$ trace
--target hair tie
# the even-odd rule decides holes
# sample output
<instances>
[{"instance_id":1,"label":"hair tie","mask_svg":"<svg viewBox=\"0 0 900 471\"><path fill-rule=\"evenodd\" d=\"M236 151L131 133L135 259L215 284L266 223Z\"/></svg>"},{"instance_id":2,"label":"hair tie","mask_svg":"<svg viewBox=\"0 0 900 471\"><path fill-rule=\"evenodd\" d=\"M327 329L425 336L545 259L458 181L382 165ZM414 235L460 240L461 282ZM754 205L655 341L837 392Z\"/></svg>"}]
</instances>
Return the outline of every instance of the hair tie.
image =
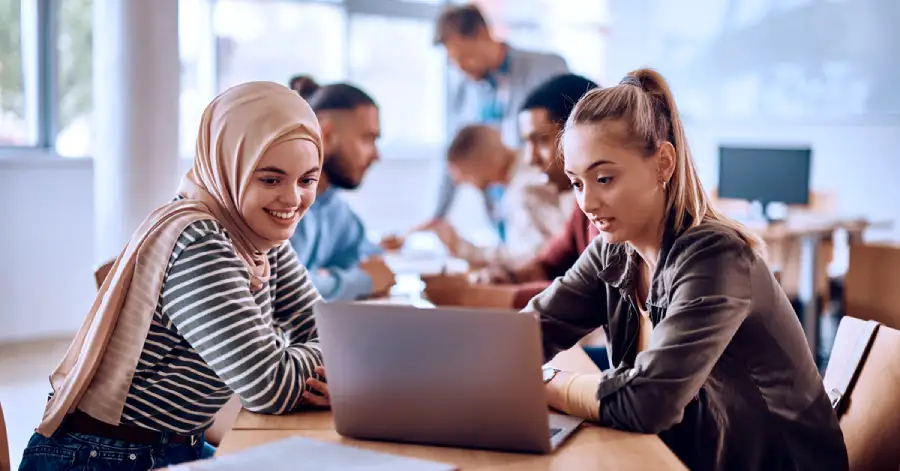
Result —
<instances>
[{"instance_id":1,"label":"hair tie","mask_svg":"<svg viewBox=\"0 0 900 471\"><path fill-rule=\"evenodd\" d=\"M639 79L632 75L627 75L618 83L621 85L632 85L637 87L643 89L642 85Z\"/></svg>"}]
</instances>

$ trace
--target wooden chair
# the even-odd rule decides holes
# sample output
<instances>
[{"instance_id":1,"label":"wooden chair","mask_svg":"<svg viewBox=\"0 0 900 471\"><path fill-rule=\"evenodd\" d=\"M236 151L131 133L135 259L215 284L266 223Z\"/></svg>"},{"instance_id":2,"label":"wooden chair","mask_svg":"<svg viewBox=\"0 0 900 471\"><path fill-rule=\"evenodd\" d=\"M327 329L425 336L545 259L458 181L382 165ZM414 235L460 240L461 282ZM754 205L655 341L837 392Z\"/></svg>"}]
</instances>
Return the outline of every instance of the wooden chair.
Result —
<instances>
[{"instance_id":1,"label":"wooden chair","mask_svg":"<svg viewBox=\"0 0 900 471\"><path fill-rule=\"evenodd\" d=\"M876 321L895 329L900 329L900 290L897 286L897 280L900 280L900 245L884 244L851 244L849 266L844 279L844 293L845 311L857 318Z\"/></svg>"},{"instance_id":2,"label":"wooden chair","mask_svg":"<svg viewBox=\"0 0 900 471\"><path fill-rule=\"evenodd\" d=\"M94 274L97 289L99 289L102 285L112 268L116 260L113 259L106 262L99 266L95 269Z\"/></svg>"},{"instance_id":3,"label":"wooden chair","mask_svg":"<svg viewBox=\"0 0 900 471\"><path fill-rule=\"evenodd\" d=\"M213 425L205 432L205 438L207 442L214 446L218 446L224 436L233 426L242 407L238 396L234 395L216 415ZM116 260L111 260L104 263L97 268L94 273L97 290L101 287L112 268ZM4 471L1 465L0 467L0 471Z\"/></svg>"},{"instance_id":4,"label":"wooden chair","mask_svg":"<svg viewBox=\"0 0 900 471\"><path fill-rule=\"evenodd\" d=\"M897 469L900 464L900 447L896 446L900 434L900 396L896 393L900 387L900 331L875 323L847 316L841 320L824 382L833 400L838 404L836 409L847 448L851 471L876 471Z\"/></svg>"},{"instance_id":5,"label":"wooden chair","mask_svg":"<svg viewBox=\"0 0 900 471\"><path fill-rule=\"evenodd\" d=\"M2 408L0 404L0 471L10 471L11 467L11 462L9 452L8 440L6 426Z\"/></svg>"}]
</instances>

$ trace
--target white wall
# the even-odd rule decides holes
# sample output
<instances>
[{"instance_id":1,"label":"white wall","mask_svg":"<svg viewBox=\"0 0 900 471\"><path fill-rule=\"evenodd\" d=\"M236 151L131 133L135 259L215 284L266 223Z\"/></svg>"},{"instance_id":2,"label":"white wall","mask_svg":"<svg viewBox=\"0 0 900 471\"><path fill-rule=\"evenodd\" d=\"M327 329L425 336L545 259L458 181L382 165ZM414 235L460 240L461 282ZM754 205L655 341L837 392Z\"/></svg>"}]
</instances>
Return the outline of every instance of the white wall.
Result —
<instances>
[{"instance_id":1,"label":"white wall","mask_svg":"<svg viewBox=\"0 0 900 471\"><path fill-rule=\"evenodd\" d=\"M94 298L95 290L93 275L96 257L94 251L93 165L91 159L63 159L36 155L23 151L21 155L0 155L0 266L3 270L0 280L0 342L70 335L77 331ZM345 193L347 198L363 219L369 230L382 233L403 230L423 221L431 215L435 205L439 168L437 159L388 160L377 163L370 171L363 185L358 191ZM479 194L472 189L463 189L451 213L451 219L462 224L463 231L473 231L487 222ZM190 162L182 158L181 165L185 170Z\"/></svg>"},{"instance_id":2,"label":"white wall","mask_svg":"<svg viewBox=\"0 0 900 471\"><path fill-rule=\"evenodd\" d=\"M91 162L87 160L55 161L39 162L40 156L29 160L0 160L0 220L3 228L0 234L0 265L3 271L0 280L0 342L71 334L77 330L93 299L93 195Z\"/></svg>"},{"instance_id":3,"label":"white wall","mask_svg":"<svg viewBox=\"0 0 900 471\"><path fill-rule=\"evenodd\" d=\"M717 185L718 157L718 145L729 143L768 145L810 145L814 151L811 184L813 190L834 192L838 198L838 209L842 214L864 216L877 221L893 221L900 224L900 186L896 183L900 170L898 155L898 142L900 138L900 126L882 125L783 126L749 125L690 122L687 125L690 144L704 183L709 189ZM887 232L870 231L869 238L900 238L900 225Z\"/></svg>"}]
</instances>

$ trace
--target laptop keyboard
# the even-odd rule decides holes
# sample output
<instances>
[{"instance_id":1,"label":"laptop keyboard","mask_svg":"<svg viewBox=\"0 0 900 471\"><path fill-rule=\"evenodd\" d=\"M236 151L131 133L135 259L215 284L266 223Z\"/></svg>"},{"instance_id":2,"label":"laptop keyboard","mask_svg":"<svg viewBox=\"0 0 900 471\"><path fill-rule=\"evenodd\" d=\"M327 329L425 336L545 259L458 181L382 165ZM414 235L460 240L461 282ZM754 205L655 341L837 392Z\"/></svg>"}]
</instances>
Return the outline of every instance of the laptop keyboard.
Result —
<instances>
[{"instance_id":1,"label":"laptop keyboard","mask_svg":"<svg viewBox=\"0 0 900 471\"><path fill-rule=\"evenodd\" d=\"M563 429L559 428L550 428L550 437L552 438L561 433Z\"/></svg>"}]
</instances>

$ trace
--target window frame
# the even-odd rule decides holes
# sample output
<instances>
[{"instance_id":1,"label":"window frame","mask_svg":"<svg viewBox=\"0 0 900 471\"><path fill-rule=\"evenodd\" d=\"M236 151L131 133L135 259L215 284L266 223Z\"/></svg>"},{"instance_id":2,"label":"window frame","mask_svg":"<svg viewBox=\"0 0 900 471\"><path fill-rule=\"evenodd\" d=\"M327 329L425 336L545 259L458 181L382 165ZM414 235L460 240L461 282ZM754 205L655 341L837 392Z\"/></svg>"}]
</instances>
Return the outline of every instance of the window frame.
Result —
<instances>
[{"instance_id":1,"label":"window frame","mask_svg":"<svg viewBox=\"0 0 900 471\"><path fill-rule=\"evenodd\" d=\"M27 107L34 107L35 111L29 121L29 126L34 126L36 138L33 145L14 146L0 144L0 159L7 154L34 153L38 155L54 155L59 131L59 78L57 45L59 29L59 14L62 0L34 0L34 12L28 19L29 28L23 29L23 43L29 41L31 46L22 48L24 53L31 53L31 57L23 57L23 63L33 64L32 76L26 75L26 81L33 83L25 86ZM344 35L345 57L349 57L351 44L350 40L352 19L356 15L368 15L389 18L434 21L445 6L453 4L454 0L440 0L433 3L420 2L412 0L278 0L287 2L324 4L342 9L346 19ZM439 158L441 151L433 146L410 143L385 150L384 154L391 160ZM443 74L445 82L444 99L449 103L453 83L449 61L445 57ZM214 61L219 54L217 41L211 41L207 44L209 57ZM218 75L213 72L204 86L211 90L218 90ZM540 27L538 22L516 21L515 27ZM349 77L350 61L344 61L344 76ZM211 13L219 0L208 0ZM449 119L447 119L449 140ZM90 155L83 158L94 158ZM446 110L449 115L449 106Z\"/></svg>"},{"instance_id":2,"label":"window frame","mask_svg":"<svg viewBox=\"0 0 900 471\"><path fill-rule=\"evenodd\" d=\"M0 156L8 152L28 152L32 150L41 155L55 146L56 111L55 88L56 73L55 22L55 13L58 0L35 0L30 4L23 1L20 20L23 26L22 35L21 61L24 74L23 89L25 96L25 106L35 111L26 113L27 126L33 130L34 139L32 144L18 145L0 144Z\"/></svg>"}]
</instances>

